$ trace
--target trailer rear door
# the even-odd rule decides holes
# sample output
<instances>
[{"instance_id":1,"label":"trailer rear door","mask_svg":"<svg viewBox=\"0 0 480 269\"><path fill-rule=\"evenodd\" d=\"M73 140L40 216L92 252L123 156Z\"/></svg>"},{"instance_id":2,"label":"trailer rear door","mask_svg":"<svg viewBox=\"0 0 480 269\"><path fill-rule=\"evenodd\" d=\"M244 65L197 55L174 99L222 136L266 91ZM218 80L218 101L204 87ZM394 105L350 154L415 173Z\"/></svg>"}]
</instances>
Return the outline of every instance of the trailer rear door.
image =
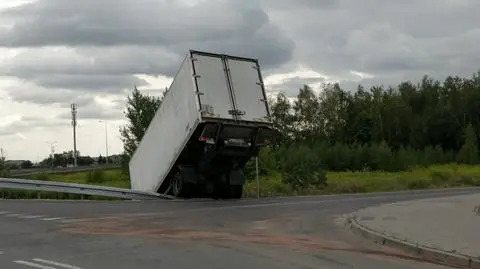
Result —
<instances>
[{"instance_id":1,"label":"trailer rear door","mask_svg":"<svg viewBox=\"0 0 480 269\"><path fill-rule=\"evenodd\" d=\"M203 116L210 116L227 119L234 119L234 116L230 112L234 110L234 106L227 78L223 59L221 55L212 54L200 52L191 52L194 72L196 79L197 87Z\"/></svg>"},{"instance_id":2,"label":"trailer rear door","mask_svg":"<svg viewBox=\"0 0 480 269\"><path fill-rule=\"evenodd\" d=\"M231 87L235 108L238 112L238 119L248 121L258 122L259 121L265 121L269 114L265 92L259 66L257 61L252 59L235 58L230 57L225 60L229 71L229 78L231 82Z\"/></svg>"},{"instance_id":3,"label":"trailer rear door","mask_svg":"<svg viewBox=\"0 0 480 269\"><path fill-rule=\"evenodd\" d=\"M258 61L254 59L231 56L198 51L190 51L194 75L198 92L202 116L256 122L264 122L267 118L269 114L265 91Z\"/></svg>"}]
</instances>

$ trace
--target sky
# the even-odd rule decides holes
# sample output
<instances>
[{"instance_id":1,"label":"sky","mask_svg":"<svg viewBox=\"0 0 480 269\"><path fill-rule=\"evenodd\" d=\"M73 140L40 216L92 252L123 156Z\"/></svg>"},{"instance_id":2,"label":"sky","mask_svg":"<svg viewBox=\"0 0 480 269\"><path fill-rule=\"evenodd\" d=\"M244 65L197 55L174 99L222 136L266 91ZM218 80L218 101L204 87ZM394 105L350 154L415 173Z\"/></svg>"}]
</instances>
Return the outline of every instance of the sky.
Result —
<instances>
[{"instance_id":1,"label":"sky","mask_svg":"<svg viewBox=\"0 0 480 269\"><path fill-rule=\"evenodd\" d=\"M73 144L70 108L71 103L78 104L77 149L84 155L105 155L107 134L109 153L119 153L123 150L118 130L125 122L123 113L126 97L134 86L148 94L159 95L170 83L186 52L191 49L259 58L268 93L284 92L292 98L305 82L318 90L324 82L338 82L344 88L354 90L359 83L366 85L395 85L404 80L418 81L425 74L441 80L450 75L469 76L480 69L480 18L477 13L480 8L480 0L244 0L87 0L77 1L55 0L0 0L0 146L6 150L8 159L42 160L50 153L50 143L55 142L55 151L73 150Z\"/></svg>"}]
</instances>

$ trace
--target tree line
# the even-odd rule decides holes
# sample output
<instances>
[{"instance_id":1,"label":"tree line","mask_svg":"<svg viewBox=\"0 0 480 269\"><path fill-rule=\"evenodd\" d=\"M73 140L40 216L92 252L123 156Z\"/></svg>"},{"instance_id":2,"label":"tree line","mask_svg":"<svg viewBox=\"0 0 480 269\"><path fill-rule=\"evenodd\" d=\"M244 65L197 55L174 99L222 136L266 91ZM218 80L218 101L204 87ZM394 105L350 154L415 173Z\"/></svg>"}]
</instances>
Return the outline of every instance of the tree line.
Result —
<instances>
[{"instance_id":1,"label":"tree line","mask_svg":"<svg viewBox=\"0 0 480 269\"><path fill-rule=\"evenodd\" d=\"M338 171L363 171L368 170L401 171L411 167L456 162L470 164L479 164L478 143L477 134L480 130L480 71L469 77L450 76L441 82L425 75L419 82L404 81L395 86L373 86L368 89L359 84L356 91L347 91L338 84L325 85L317 94L308 84L300 88L293 102L282 92L270 100L271 121L274 125L274 131L271 135L271 145L261 153L260 160L263 174L278 170L291 185L313 184L325 184L325 170ZM163 98L144 95L136 87L129 97L125 114L129 123L120 130L126 155L130 156L138 144ZM246 169L248 175L253 170L251 162ZM311 178L310 183L302 183L306 177Z\"/></svg>"}]
</instances>

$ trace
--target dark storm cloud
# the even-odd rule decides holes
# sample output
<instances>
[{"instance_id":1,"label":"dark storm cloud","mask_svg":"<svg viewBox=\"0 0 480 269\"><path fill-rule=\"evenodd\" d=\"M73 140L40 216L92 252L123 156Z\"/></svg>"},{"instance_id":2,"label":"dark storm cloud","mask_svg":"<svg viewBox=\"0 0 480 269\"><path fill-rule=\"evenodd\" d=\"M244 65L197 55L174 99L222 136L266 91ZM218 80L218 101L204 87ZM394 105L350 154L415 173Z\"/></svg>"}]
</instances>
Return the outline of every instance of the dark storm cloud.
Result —
<instances>
[{"instance_id":1,"label":"dark storm cloud","mask_svg":"<svg viewBox=\"0 0 480 269\"><path fill-rule=\"evenodd\" d=\"M71 90L56 90L54 91L42 88L18 87L10 87L9 95L12 101L19 102L34 103L44 105L50 105L59 104L71 106L70 105L73 101L80 105L85 105L89 104L94 101L93 96L85 95L80 95L76 92Z\"/></svg>"},{"instance_id":2,"label":"dark storm cloud","mask_svg":"<svg viewBox=\"0 0 480 269\"><path fill-rule=\"evenodd\" d=\"M39 0L33 3L2 11L0 18L13 22L11 28L0 29L0 44L10 47L38 47L48 45L66 45L74 48L69 51L53 52L37 49L30 52L21 52L0 69L0 74L21 77L44 85L115 92L120 88L130 88L136 82L132 75L138 73L172 75L176 72L185 52L190 48L259 58L266 75L287 65L292 67L292 61L309 67L322 74L342 80L341 76L352 71L368 73L375 76L363 82L376 84L395 85L403 79L417 80L426 73L440 79L449 74L469 75L479 69L480 18L477 13L480 8L480 0L410 0L396 1L374 0L300 0L296 1L278 0L211 1L197 0L197 6L181 4L187 1L149 0L116 0L92 1ZM303 84L300 79L276 87L288 89ZM351 87L358 82L343 77L343 83ZM108 88L107 76L119 76ZM88 75L96 75L97 79L88 80Z\"/></svg>"},{"instance_id":3,"label":"dark storm cloud","mask_svg":"<svg viewBox=\"0 0 480 269\"><path fill-rule=\"evenodd\" d=\"M121 110L116 109L112 108L107 108L98 104L92 103L90 105L78 109L77 116L79 123L83 120L101 119L112 120L117 120L123 118L123 114ZM70 111L66 111L59 114L57 118L66 120L71 119L71 115Z\"/></svg>"},{"instance_id":4,"label":"dark storm cloud","mask_svg":"<svg viewBox=\"0 0 480 269\"><path fill-rule=\"evenodd\" d=\"M184 56L183 54L176 54L163 48L148 46L117 46L108 48L96 47L77 47L74 49L65 49L31 48L27 50L23 50L13 57L2 62L2 68L0 72L5 75L29 78L35 76L44 76L52 74L57 74L62 75L66 74L87 75L129 75L137 73L148 74L171 73L172 69L176 69Z\"/></svg>"},{"instance_id":5,"label":"dark storm cloud","mask_svg":"<svg viewBox=\"0 0 480 269\"><path fill-rule=\"evenodd\" d=\"M19 120L15 121L4 126L0 130L0 136L14 135L18 133L24 133L28 132L39 131L51 128L54 128L62 126L66 127L70 125L70 122L64 120L41 117L22 116Z\"/></svg>"},{"instance_id":6,"label":"dark storm cloud","mask_svg":"<svg viewBox=\"0 0 480 269\"><path fill-rule=\"evenodd\" d=\"M286 80L282 84L269 86L265 89L269 92L281 92L288 96L289 97L296 97L298 93L300 88L303 88L304 85L308 85L312 87L315 91L316 87L315 86L322 83L326 83L327 82L324 78L312 77L296 77Z\"/></svg>"},{"instance_id":7,"label":"dark storm cloud","mask_svg":"<svg viewBox=\"0 0 480 269\"><path fill-rule=\"evenodd\" d=\"M293 41L285 36L280 28L270 22L269 17L257 0L233 1L201 1L196 7L179 1L145 0L134 1L126 0L116 0L92 1L38 0L31 3L0 11L0 19L12 24L10 28L0 28L0 46L12 48L22 47L29 49L19 51L15 56L1 63L0 75L15 77L49 88L55 93L57 88L83 91L120 93L122 89L146 85L145 81L137 78L132 74L164 75L171 76L177 71L186 52L190 49L203 50L258 58L265 70L277 67L291 60L294 47ZM42 99L43 104L51 99L32 92L33 97ZM53 49L52 46L67 46L71 49L59 48ZM25 100L28 93L22 93Z\"/></svg>"},{"instance_id":8,"label":"dark storm cloud","mask_svg":"<svg viewBox=\"0 0 480 269\"><path fill-rule=\"evenodd\" d=\"M122 89L126 87L132 87L135 85L139 86L148 85L147 81L132 76L98 75L76 75L74 74L66 75L53 74L49 76L34 77L30 80L40 86L48 88L66 88L74 90L78 89L80 90L96 92L101 92L122 93Z\"/></svg>"},{"instance_id":9,"label":"dark storm cloud","mask_svg":"<svg viewBox=\"0 0 480 269\"><path fill-rule=\"evenodd\" d=\"M278 28L270 23L268 15L262 10L257 2L252 0L246 1L201 1L198 5L192 6L181 4L182 1L122 0L111 0L97 1L91 0L75 1L53 0L39 0L34 2L5 10L0 12L0 16L13 21L13 26L0 32L0 45L8 47L35 47L56 45L79 46L98 46L146 45L163 47L176 52L184 52L187 48L214 49L222 48L224 52L263 56L265 63L277 64L290 59L293 43L282 35ZM257 49L266 47L263 52L277 51L279 54L271 53L264 55Z\"/></svg>"},{"instance_id":10,"label":"dark storm cloud","mask_svg":"<svg viewBox=\"0 0 480 269\"><path fill-rule=\"evenodd\" d=\"M334 7L338 5L338 0L282 0L261 0L262 3L270 8L275 9L279 9L283 10L286 9L290 10L295 9L301 9L305 8L309 9L324 8L329 8Z\"/></svg>"},{"instance_id":11,"label":"dark storm cloud","mask_svg":"<svg viewBox=\"0 0 480 269\"><path fill-rule=\"evenodd\" d=\"M302 2L304 8L298 8L296 1L280 1L283 8L275 8L274 0L263 2L272 6L269 14L272 21L281 26L288 36L296 40L295 59L321 73L327 75L336 75L352 70L374 74L378 83L395 84L404 79L416 79L426 74L441 78L452 73L468 75L480 68L479 63L478 45L480 42L480 18L477 13L480 8L480 1L474 0L407 0L401 1L367 0L358 1L348 0L339 0L332 4L322 6L322 1L313 2L307 7L308 1Z\"/></svg>"}]
</instances>

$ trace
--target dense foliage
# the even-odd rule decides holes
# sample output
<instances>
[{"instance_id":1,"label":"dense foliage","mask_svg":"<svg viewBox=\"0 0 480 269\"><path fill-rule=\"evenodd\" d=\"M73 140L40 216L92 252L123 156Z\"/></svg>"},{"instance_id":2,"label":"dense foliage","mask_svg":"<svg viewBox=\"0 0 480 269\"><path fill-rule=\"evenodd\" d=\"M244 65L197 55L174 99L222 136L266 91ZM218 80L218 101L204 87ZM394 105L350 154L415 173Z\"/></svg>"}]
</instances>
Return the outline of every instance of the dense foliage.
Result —
<instances>
[{"instance_id":1,"label":"dense foliage","mask_svg":"<svg viewBox=\"0 0 480 269\"><path fill-rule=\"evenodd\" d=\"M272 120L276 126L271 148L259 157L263 175L277 171L282 173L284 181L294 187L302 188L312 184L317 185L326 179L322 168L331 171L363 171L368 170L401 171L412 167L455 162L469 164L479 163L477 134L480 129L480 72L470 78L450 77L441 82L425 76L419 83L403 82L396 87L374 86L367 90L360 85L355 92L346 91L337 84L325 86L318 95L307 85L300 89L294 101L283 94L278 94L271 102ZM254 170L253 163L250 163L246 170L251 177Z\"/></svg>"},{"instance_id":2,"label":"dense foliage","mask_svg":"<svg viewBox=\"0 0 480 269\"><path fill-rule=\"evenodd\" d=\"M128 96L126 110L124 111L127 121L127 125L120 128L121 141L123 142L125 154L131 157L135 151L155 114L156 111L161 103L162 98L146 95L142 93L135 87L130 96Z\"/></svg>"}]
</instances>

